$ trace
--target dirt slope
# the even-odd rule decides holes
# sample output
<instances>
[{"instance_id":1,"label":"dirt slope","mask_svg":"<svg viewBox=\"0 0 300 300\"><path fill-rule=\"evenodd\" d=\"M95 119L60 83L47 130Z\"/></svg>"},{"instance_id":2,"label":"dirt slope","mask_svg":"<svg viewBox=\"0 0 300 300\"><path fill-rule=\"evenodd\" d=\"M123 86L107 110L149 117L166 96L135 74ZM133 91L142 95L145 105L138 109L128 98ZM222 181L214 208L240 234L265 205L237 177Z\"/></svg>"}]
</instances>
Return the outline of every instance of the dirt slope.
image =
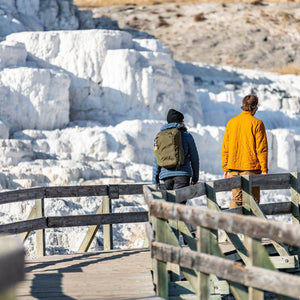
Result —
<instances>
[{"instance_id":1,"label":"dirt slope","mask_svg":"<svg viewBox=\"0 0 300 300\"><path fill-rule=\"evenodd\" d=\"M133 5L92 7L82 9L92 9L95 17L105 16L118 21L120 28L129 28L148 33L162 40L163 44L169 48L173 55L174 59L182 61L199 62L218 64L227 64L245 68L297 73L300 69L300 3L292 2L241 2L223 3L219 2L197 3L168 3L152 5Z\"/></svg>"}]
</instances>

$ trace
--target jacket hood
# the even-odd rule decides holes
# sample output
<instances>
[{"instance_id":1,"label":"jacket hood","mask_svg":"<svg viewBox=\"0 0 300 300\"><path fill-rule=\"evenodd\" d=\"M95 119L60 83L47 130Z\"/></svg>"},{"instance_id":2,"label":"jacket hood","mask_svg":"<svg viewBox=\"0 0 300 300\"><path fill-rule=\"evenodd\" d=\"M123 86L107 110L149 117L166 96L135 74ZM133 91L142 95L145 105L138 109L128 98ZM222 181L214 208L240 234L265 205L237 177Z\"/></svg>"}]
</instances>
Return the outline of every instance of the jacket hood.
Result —
<instances>
[{"instance_id":1,"label":"jacket hood","mask_svg":"<svg viewBox=\"0 0 300 300\"><path fill-rule=\"evenodd\" d=\"M187 131L187 128L183 125L175 122L173 123L168 123L163 125L161 129L161 131L168 129L175 128L177 128L182 131Z\"/></svg>"}]
</instances>

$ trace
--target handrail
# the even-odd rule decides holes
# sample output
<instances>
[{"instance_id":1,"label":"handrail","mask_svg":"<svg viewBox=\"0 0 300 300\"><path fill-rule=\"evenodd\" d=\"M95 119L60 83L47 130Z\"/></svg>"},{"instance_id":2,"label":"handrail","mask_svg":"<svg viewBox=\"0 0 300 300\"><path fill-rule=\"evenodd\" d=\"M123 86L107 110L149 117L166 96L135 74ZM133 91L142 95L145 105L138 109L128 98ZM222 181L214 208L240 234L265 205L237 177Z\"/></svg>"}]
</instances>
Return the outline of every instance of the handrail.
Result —
<instances>
[{"instance_id":1,"label":"handrail","mask_svg":"<svg viewBox=\"0 0 300 300\"><path fill-rule=\"evenodd\" d=\"M149 214L156 217L169 220L178 220L186 223L217 230L222 230L233 233L240 233L249 237L258 239L267 238L281 242L293 246L300 246L300 225L296 224L291 224L257 218L250 216L243 216L235 214L231 214L226 212L219 212L212 209L188 206L155 200L150 201Z\"/></svg>"},{"instance_id":2,"label":"handrail","mask_svg":"<svg viewBox=\"0 0 300 300\"><path fill-rule=\"evenodd\" d=\"M276 257L269 257L262 249L258 239L265 238L270 238L275 248L272 253L279 253L279 257L289 261L295 267L298 263L299 256L290 254L288 248L280 243L284 243L296 247L300 247L299 210L300 177L298 173L278 174L247 176L204 182L174 191L157 191L155 187L141 184L48 187L41 187L0 193L0 204L29 200L35 200L37 213L32 213L32 220L0 225L0 231L14 233L33 230L42 231L49 228L93 225L93 231L83 248L87 249L99 225L108 226L118 223L145 222L149 220L153 227L148 226L146 230L152 252L152 256L156 262L154 281L160 296L167 297L166 291L168 291L165 262L177 263L182 267L182 272L196 293L206 295L201 298L206 300L209 278L206 267L210 260L209 254L220 258L219 272L213 268L211 273L226 279L232 292L237 299L242 299L246 289L238 284L248 284L253 291L253 295L258 295L263 286L256 281L248 278L253 270L265 268L269 270L261 276L272 276L277 280L279 275L268 272L276 270L273 265L276 261ZM103 196L106 204L98 209L97 214L74 216L45 216L43 212L43 203L46 198L82 197L83 196ZM267 204L258 206L251 194L251 185L260 185L262 189L279 188L291 188L293 201L274 205ZM144 211L131 213L123 213L115 214L111 212L110 201L117 198L121 195L143 194L149 209L149 213ZM222 212L216 201L216 192L228 191L237 187L241 187L245 193L243 207ZM225 261L225 257L219 248L217 230L224 230L232 243L236 248L236 256L240 263ZM294 225L279 223L262 219L238 215L233 212L245 214L254 213L263 218L265 214L292 213ZM175 203L195 197L206 195L209 209L198 207L183 206ZM263 289L290 296L294 295L298 289L284 291L273 286ZM238 277L244 274L248 279L236 278L222 273L224 266L228 266L228 270L235 272L242 270ZM198 243L192 236L185 223L198 225ZM181 233L190 250L182 249L176 236ZM235 233L246 235L250 246L245 247ZM300 284L299 277L284 274L291 277L287 286L291 285L295 282ZM171 277L180 278L180 271L174 269ZM201 292L197 283L195 270L199 272ZM166 197L171 203L165 202L162 196ZM251 254L257 252L259 259ZM203 258L207 263L204 269ZM37 201L36 196L42 197ZM216 279L219 285L221 280Z\"/></svg>"},{"instance_id":3,"label":"handrail","mask_svg":"<svg viewBox=\"0 0 300 300\"><path fill-rule=\"evenodd\" d=\"M5 233L16 234L21 233L27 231L31 231L43 229L58 228L70 227L85 226L98 225L117 224L147 222L148 220L148 212L139 212L116 213L106 214L96 214L82 215L68 216L46 217L30 220L16 222L9 224L0 225L0 233Z\"/></svg>"},{"instance_id":4,"label":"handrail","mask_svg":"<svg viewBox=\"0 0 300 300\"><path fill-rule=\"evenodd\" d=\"M37 255L41 256L45 255L45 229L61 227L90 226L89 230L79 249L79 252L86 252L88 249L100 225L103 225L104 237L104 249L108 250L113 248L112 237L112 224L131 223L148 222L148 213L144 211L136 212L116 213L112 213L111 208L111 200L117 199L122 195L143 195L143 184L111 184L109 185L68 186L50 187L40 187L10 191L0 192L0 204L12 203L30 200L35 200L35 205L33 208L28 220L5 224L0 224L0 233L8 233L12 234L23 233L24 240L28 237L30 232L35 230L37 234ZM96 214L69 216L44 216L44 201L48 198L58 198L83 197L86 196L102 196L103 200Z\"/></svg>"},{"instance_id":5,"label":"handrail","mask_svg":"<svg viewBox=\"0 0 300 300\"><path fill-rule=\"evenodd\" d=\"M81 197L88 196L109 196L111 200L119 198L119 195L128 195L141 194L143 193L142 188L144 184L111 184L109 185L97 185L75 186L44 187L40 187L10 191L0 192L0 204L10 203L37 199L56 198Z\"/></svg>"},{"instance_id":6,"label":"handrail","mask_svg":"<svg viewBox=\"0 0 300 300\"><path fill-rule=\"evenodd\" d=\"M206 186L213 182L214 186L215 192L221 192L230 191L235 188L242 188L242 178L243 177L239 176L231 178L225 179L220 179L212 181L204 182L200 182L195 185L189 187L183 188L176 190L176 202L180 203L189 199L206 195ZM290 173L284 173L282 174L278 174L256 175L250 175L250 179L253 186L260 186L261 190L284 189L290 188Z\"/></svg>"},{"instance_id":7,"label":"handrail","mask_svg":"<svg viewBox=\"0 0 300 300\"><path fill-rule=\"evenodd\" d=\"M158 296L168 299L169 295L180 295L180 289L185 293L189 290L198 295L198 299L208 299L216 287L224 286L222 280L226 280L231 291L236 299L263 299L263 291L268 291L276 294L284 300L285 296L298 298L300 294L299 258L300 252L300 208L300 172L289 174L250 175L201 183L173 191L161 192L156 190L155 186L144 186L144 196L149 208L149 221L151 225L147 227L147 233L150 244L151 255L154 260L153 266L154 282ZM291 201L282 203L270 203L258 205L251 193L252 186L260 186L262 190L277 189L291 189ZM229 210L222 210L216 202L216 193L230 190L239 187L243 189L243 206ZM219 236L219 230L224 231L234 247L236 253L229 252L225 254L221 250L218 240ZM208 208L189 206L178 204L183 201L206 195ZM291 213L293 224L271 221L266 219L265 214L282 214ZM186 224L192 224L197 227L197 241L192 235ZM237 234L245 236L245 245L244 245ZM187 281L178 283L182 273ZM179 234L181 234L186 246L179 242ZM277 272L286 268L291 274ZM270 241L264 246L261 241ZM259 217L248 216L253 214ZM290 264L281 264L286 261ZM185 290L181 289L184 285Z\"/></svg>"}]
</instances>

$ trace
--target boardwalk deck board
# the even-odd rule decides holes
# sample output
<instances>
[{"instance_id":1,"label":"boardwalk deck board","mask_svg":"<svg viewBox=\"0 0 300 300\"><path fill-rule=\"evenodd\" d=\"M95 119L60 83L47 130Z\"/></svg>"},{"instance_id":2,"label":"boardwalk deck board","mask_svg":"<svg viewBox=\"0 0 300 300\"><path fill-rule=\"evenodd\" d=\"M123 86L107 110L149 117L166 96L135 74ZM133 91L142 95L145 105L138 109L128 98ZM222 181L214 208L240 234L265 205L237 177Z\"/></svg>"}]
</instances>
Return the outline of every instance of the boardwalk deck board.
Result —
<instances>
[{"instance_id":1,"label":"boardwalk deck board","mask_svg":"<svg viewBox=\"0 0 300 300\"><path fill-rule=\"evenodd\" d=\"M49 256L33 260L27 261L25 265L25 280L17 286L17 299L24 300L41 299L45 300L50 299L56 300L89 299L162 299L155 296L152 280L151 271L151 263L150 252L146 249L132 249L128 250L114 250L102 252L59 256Z\"/></svg>"}]
</instances>

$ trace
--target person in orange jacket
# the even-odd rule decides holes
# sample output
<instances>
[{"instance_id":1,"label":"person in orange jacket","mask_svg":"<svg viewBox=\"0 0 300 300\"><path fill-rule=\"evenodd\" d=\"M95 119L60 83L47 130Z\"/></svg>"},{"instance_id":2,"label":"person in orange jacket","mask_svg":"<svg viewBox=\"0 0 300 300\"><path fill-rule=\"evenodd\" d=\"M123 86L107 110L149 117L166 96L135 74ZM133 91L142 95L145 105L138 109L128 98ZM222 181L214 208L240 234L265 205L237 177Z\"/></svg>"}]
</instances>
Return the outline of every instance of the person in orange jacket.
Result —
<instances>
[{"instance_id":1,"label":"person in orange jacket","mask_svg":"<svg viewBox=\"0 0 300 300\"><path fill-rule=\"evenodd\" d=\"M224 175L225 178L243 175L251 175L264 173L268 174L268 148L267 137L265 127L262 121L254 117L255 114L258 108L258 96L250 94L244 97L241 105L242 113L228 121L223 139L222 150L222 168L225 174ZM242 188L232 189L232 200L230 203L230 209L242 205ZM252 193L258 204L260 200L260 187L252 187Z\"/></svg>"}]
</instances>

